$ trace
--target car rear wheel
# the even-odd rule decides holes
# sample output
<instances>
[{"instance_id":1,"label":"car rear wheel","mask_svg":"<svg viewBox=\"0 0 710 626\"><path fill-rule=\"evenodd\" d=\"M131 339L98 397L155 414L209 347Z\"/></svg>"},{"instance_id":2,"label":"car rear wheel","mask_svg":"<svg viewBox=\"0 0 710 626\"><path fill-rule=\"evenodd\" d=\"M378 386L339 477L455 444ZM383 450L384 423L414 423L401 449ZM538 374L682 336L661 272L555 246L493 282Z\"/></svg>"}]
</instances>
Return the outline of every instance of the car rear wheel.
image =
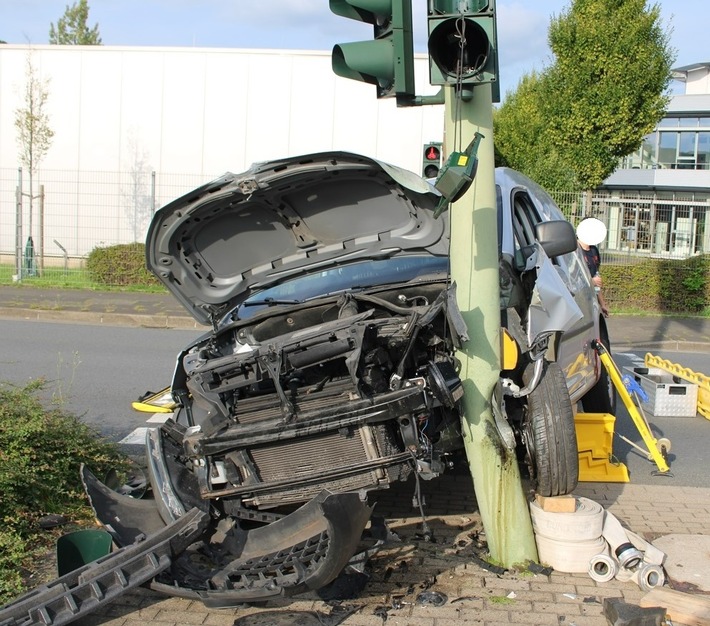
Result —
<instances>
[{"instance_id":1,"label":"car rear wheel","mask_svg":"<svg viewBox=\"0 0 710 626\"><path fill-rule=\"evenodd\" d=\"M545 362L542 376L540 382L527 399L527 416L523 433L525 445L532 476L536 482L536 492L544 496L555 496L569 494L577 487L579 464L573 411L564 375L558 364ZM532 375L534 365L529 365L524 377L526 384Z\"/></svg>"},{"instance_id":2,"label":"car rear wheel","mask_svg":"<svg viewBox=\"0 0 710 626\"><path fill-rule=\"evenodd\" d=\"M616 407L616 390L612 382L604 365L599 362L600 374L598 381L581 400L583 410L587 413L606 413L614 415ZM611 353L610 346L610 342L606 332L602 332L601 341L607 351Z\"/></svg>"}]
</instances>

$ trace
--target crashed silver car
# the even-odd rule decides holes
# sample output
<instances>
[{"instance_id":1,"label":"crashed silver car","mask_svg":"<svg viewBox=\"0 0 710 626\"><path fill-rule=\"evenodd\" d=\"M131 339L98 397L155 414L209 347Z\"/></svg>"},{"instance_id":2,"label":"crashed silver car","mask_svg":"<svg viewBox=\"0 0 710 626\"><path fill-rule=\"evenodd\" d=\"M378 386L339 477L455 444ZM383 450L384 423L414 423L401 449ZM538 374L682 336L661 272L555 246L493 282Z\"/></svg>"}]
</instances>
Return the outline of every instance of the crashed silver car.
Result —
<instances>
[{"instance_id":1,"label":"crashed silver car","mask_svg":"<svg viewBox=\"0 0 710 626\"><path fill-rule=\"evenodd\" d=\"M147 457L154 500L134 500L111 491L84 469L84 482L97 515L123 547L201 511L188 542L153 579L152 586L167 593L199 598L211 606L227 606L319 589L332 581L357 552L372 510L367 493L410 479L434 479L463 455L460 402L463 393L456 351L468 338L449 270L449 218L446 212L434 218L440 196L430 183L407 171L353 153L329 152L257 164L241 175L227 174L166 205L155 214L147 239L147 265L196 319L212 329L181 352L170 388L176 411L161 428L149 431ZM501 304L507 354L495 402L500 431L541 494L566 494L576 486L578 464L572 405L580 401L588 411L607 411L613 399L591 344L597 337L609 343L585 264L577 252L574 231L545 192L517 172L501 168L496 175L499 205Z\"/></svg>"}]
</instances>

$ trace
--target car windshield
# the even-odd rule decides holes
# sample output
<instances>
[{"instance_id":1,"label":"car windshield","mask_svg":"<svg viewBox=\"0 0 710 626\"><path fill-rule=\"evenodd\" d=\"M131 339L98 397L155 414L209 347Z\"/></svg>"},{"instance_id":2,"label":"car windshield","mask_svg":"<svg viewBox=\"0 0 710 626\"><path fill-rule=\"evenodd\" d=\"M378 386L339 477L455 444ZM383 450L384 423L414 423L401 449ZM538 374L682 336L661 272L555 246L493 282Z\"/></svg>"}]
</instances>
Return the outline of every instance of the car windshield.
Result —
<instances>
[{"instance_id":1,"label":"car windshield","mask_svg":"<svg viewBox=\"0 0 710 626\"><path fill-rule=\"evenodd\" d=\"M371 287L406 282L428 275L438 275L439 278L448 273L448 257L410 256L359 262L327 269L296 278L253 294L237 307L226 319L231 320L244 319L252 316L258 311L271 306L283 304L295 304L314 298L346 291L364 289Z\"/></svg>"}]
</instances>

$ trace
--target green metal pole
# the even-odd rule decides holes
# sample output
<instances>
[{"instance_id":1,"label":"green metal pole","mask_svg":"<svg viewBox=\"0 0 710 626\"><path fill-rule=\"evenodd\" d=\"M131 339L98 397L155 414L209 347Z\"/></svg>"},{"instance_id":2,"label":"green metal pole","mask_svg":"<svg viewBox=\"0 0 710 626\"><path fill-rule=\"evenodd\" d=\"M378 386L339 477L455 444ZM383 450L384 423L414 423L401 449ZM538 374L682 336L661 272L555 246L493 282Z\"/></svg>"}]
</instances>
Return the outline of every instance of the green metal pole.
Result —
<instances>
[{"instance_id":1,"label":"green metal pole","mask_svg":"<svg viewBox=\"0 0 710 626\"><path fill-rule=\"evenodd\" d=\"M446 87L445 121L446 153L452 152L455 138L461 138L459 149L466 146L477 131L484 135L478 150L479 165L474 182L464 196L451 207L451 272L457 286L457 301L468 327L469 339L459 356L462 363L461 377L464 385L464 413L462 424L466 453L491 558L506 567L538 560L528 505L522 487L516 455L505 448L498 433L491 408L491 397L500 374L500 326L496 196L495 192L492 107L492 95L490 83L475 86L471 100L457 102L452 87Z\"/></svg>"}]
</instances>

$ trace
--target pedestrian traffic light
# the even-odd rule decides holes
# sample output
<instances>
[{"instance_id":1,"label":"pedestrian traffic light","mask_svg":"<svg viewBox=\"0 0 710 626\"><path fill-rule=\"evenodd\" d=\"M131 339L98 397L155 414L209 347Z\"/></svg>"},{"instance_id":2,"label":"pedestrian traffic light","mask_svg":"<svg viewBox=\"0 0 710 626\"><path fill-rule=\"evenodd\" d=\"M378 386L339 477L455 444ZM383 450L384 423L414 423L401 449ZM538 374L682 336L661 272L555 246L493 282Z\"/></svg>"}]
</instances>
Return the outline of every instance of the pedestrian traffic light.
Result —
<instances>
[{"instance_id":1,"label":"pedestrian traffic light","mask_svg":"<svg viewBox=\"0 0 710 626\"><path fill-rule=\"evenodd\" d=\"M401 96L410 98L414 96L414 72L411 0L329 0L330 10L337 15L372 24L374 29L374 39L370 41L351 42L335 45L332 52L332 69L336 75L376 85L378 98Z\"/></svg>"},{"instance_id":2,"label":"pedestrian traffic light","mask_svg":"<svg viewBox=\"0 0 710 626\"><path fill-rule=\"evenodd\" d=\"M422 176L428 179L435 178L438 176L441 166L442 157L441 150L441 143L430 143L424 144L423 151Z\"/></svg>"},{"instance_id":3,"label":"pedestrian traffic light","mask_svg":"<svg viewBox=\"0 0 710 626\"><path fill-rule=\"evenodd\" d=\"M428 0L428 46L430 62L430 81L432 85L464 85L470 87L483 83L493 83L494 102L499 100L497 38L495 7L495 0Z\"/></svg>"}]
</instances>

